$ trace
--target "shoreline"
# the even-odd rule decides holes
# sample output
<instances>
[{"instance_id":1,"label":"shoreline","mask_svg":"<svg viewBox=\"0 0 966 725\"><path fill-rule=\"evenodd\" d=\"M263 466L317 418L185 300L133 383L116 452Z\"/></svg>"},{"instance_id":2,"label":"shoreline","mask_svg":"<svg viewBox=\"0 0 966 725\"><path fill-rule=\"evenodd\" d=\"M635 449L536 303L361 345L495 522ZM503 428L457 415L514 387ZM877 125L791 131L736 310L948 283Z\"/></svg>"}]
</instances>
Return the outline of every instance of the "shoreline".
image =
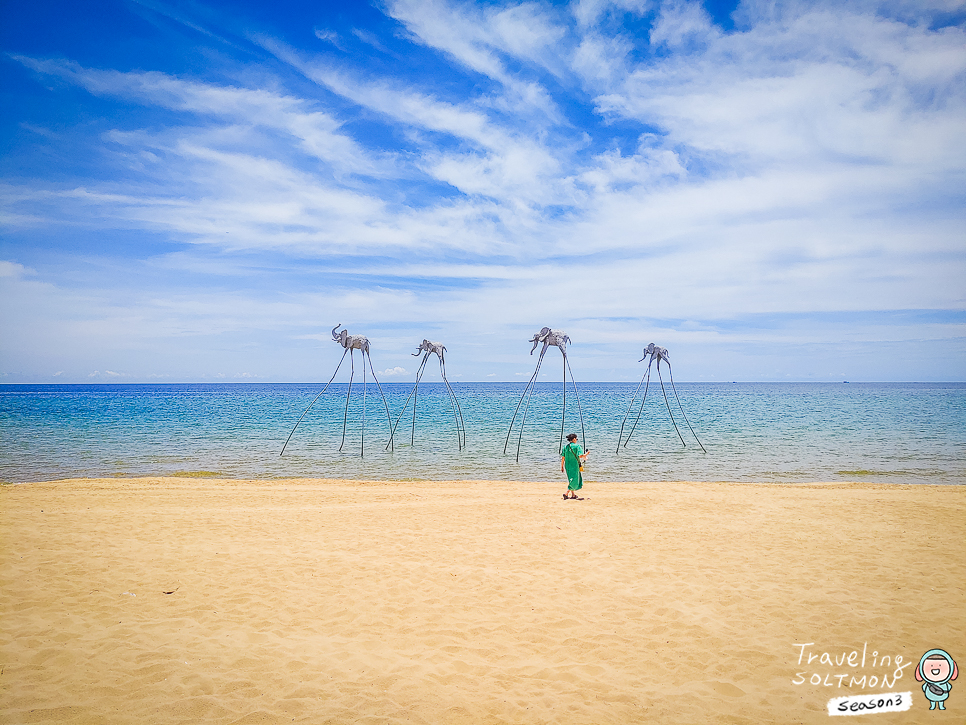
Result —
<instances>
[{"instance_id":1,"label":"shoreline","mask_svg":"<svg viewBox=\"0 0 966 725\"><path fill-rule=\"evenodd\" d=\"M326 478L315 476L245 477L235 478L218 475L201 475L191 472L186 474L95 476L70 477L46 480L0 481L0 488L6 487L32 485L55 485L124 482L148 482L159 483L192 481L217 484L264 484L275 483L389 485L401 486L411 484L541 485L551 486L561 484L566 487L566 479L528 480L500 479L405 478L397 477L384 479L366 478ZM907 487L913 489L922 487L963 488L966 484L962 483L930 482L914 483L877 480L808 481L770 480L703 480L691 479L669 480L636 480L616 481L587 479L587 486L638 486L689 485L789 487L810 487L814 486L859 488L866 487Z\"/></svg>"},{"instance_id":2,"label":"shoreline","mask_svg":"<svg viewBox=\"0 0 966 725\"><path fill-rule=\"evenodd\" d=\"M946 712L930 712L912 671L924 651L940 646L966 665L966 488L956 484L658 482L586 483L582 502L562 501L565 481L530 482L146 477L66 480L0 486L0 520L4 543L0 565L0 705L6 722L308 723L357 721L430 723L825 722L830 698L884 692L882 676L894 692L912 692L912 712L880 714L876 722L963 722L966 692L955 682ZM846 672L822 663L866 647L869 663ZM863 685L835 684L842 674L867 677Z\"/></svg>"}]
</instances>

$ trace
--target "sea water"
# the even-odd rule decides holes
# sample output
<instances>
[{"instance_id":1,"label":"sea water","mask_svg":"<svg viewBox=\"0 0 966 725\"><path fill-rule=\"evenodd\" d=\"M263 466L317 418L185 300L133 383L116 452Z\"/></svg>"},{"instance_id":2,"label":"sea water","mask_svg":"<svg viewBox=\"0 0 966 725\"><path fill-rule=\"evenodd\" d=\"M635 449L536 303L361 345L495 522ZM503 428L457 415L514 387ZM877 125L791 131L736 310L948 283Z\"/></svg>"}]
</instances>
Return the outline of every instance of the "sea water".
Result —
<instances>
[{"instance_id":1,"label":"sea water","mask_svg":"<svg viewBox=\"0 0 966 725\"><path fill-rule=\"evenodd\" d=\"M636 383L579 383L564 394L560 384L538 383L527 406L522 383L453 383L467 442L461 450L453 402L442 382L419 385L414 428L412 383L354 385L347 400L347 384L333 384L310 408L280 455L292 428L323 386L315 384L0 385L0 482L18 482L80 477L168 475L250 478L316 477L388 480L560 480L558 453L562 434L574 432L592 453L585 467L585 481L649 481L670 480L791 482L857 480L904 483L966 484L966 383L680 383L662 388L652 378L643 407Z\"/></svg>"}]
</instances>

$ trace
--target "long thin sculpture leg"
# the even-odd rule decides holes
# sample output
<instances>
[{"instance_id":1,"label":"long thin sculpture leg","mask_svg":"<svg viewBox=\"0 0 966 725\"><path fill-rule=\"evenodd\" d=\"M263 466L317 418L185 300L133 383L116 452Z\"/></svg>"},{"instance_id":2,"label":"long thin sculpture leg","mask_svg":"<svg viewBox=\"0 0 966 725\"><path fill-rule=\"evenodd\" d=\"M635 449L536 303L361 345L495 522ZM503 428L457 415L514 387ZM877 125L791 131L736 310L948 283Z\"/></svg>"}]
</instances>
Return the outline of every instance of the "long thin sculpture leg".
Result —
<instances>
[{"instance_id":1,"label":"long thin sculpture leg","mask_svg":"<svg viewBox=\"0 0 966 725\"><path fill-rule=\"evenodd\" d=\"M347 422L347 414L351 393L351 389L354 376L354 351L350 348L350 360L351 368L350 379L347 394L345 407L343 428L342 435L342 439L339 449L340 453L344 445Z\"/></svg>"},{"instance_id":2,"label":"long thin sculpture leg","mask_svg":"<svg viewBox=\"0 0 966 725\"><path fill-rule=\"evenodd\" d=\"M452 387L449 383L446 374L444 357L440 356L440 373L450 397L454 413L459 451L465 444L465 427L462 420L462 414L458 400Z\"/></svg>"},{"instance_id":3,"label":"long thin sculpture leg","mask_svg":"<svg viewBox=\"0 0 966 725\"><path fill-rule=\"evenodd\" d=\"M641 377L641 382L639 382L630 403L627 407L627 411L624 415L624 420L621 421L621 432L617 434L617 452L621 453L621 442L624 438L624 426L627 422L627 418L631 415L631 410L634 406L634 401L637 400L637 395L640 391L646 377L648 376L646 372ZM628 435L626 439L630 440L630 435Z\"/></svg>"},{"instance_id":4,"label":"long thin sculpture leg","mask_svg":"<svg viewBox=\"0 0 966 725\"><path fill-rule=\"evenodd\" d=\"M400 412L395 424L391 424L391 433L390 440L391 442L397 429L402 416L408 407L409 402L413 397L416 392L423 368L428 357L428 353L424 357L424 358L418 370L417 369L416 384L410 393L406 400L403 408ZM389 449L389 443L385 448Z\"/></svg>"},{"instance_id":5,"label":"long thin sculpture leg","mask_svg":"<svg viewBox=\"0 0 966 725\"><path fill-rule=\"evenodd\" d=\"M524 408L524 414L521 420L521 425L518 432L518 441L516 455L516 463L519 459L519 453L521 445L522 435L529 407L535 387L536 378L541 364L538 361L538 365L532 377L524 394L526 397L526 405Z\"/></svg>"},{"instance_id":6,"label":"long thin sculpture leg","mask_svg":"<svg viewBox=\"0 0 966 725\"><path fill-rule=\"evenodd\" d=\"M426 351L417 374L413 390L413 413L411 433L411 446L414 446L415 429L418 398L418 386L425 369L430 353Z\"/></svg>"},{"instance_id":7,"label":"long thin sculpture leg","mask_svg":"<svg viewBox=\"0 0 966 725\"><path fill-rule=\"evenodd\" d=\"M384 402L385 409L387 414L387 424L390 428L390 444L393 443L391 424L391 418L387 400L376 375L371 360L371 355L369 356L369 362L370 370L376 383ZM394 444L393 446L393 453L394 451Z\"/></svg>"},{"instance_id":8,"label":"long thin sculpture leg","mask_svg":"<svg viewBox=\"0 0 966 725\"><path fill-rule=\"evenodd\" d=\"M531 378L530 394L527 399L527 403L524 410L524 414L522 419L518 437L518 442L516 456L516 462L518 462L520 449L522 441L522 435L527 417L532 394L535 388L535 384L538 379L538 374L544 358L545 353L549 345L545 342L541 352L539 360L532 379Z\"/></svg>"},{"instance_id":9,"label":"long thin sculpture leg","mask_svg":"<svg viewBox=\"0 0 966 725\"><path fill-rule=\"evenodd\" d=\"M674 384L670 363L668 362L669 376L672 386L672 388L682 414L697 443L705 454L706 450L696 435L688 419L681 403Z\"/></svg>"},{"instance_id":10,"label":"long thin sculpture leg","mask_svg":"<svg viewBox=\"0 0 966 725\"><path fill-rule=\"evenodd\" d=\"M658 375L668 411L676 431L683 445L686 447L686 444L676 424L669 404L660 370L660 359L657 366Z\"/></svg>"},{"instance_id":11,"label":"long thin sculpture leg","mask_svg":"<svg viewBox=\"0 0 966 725\"><path fill-rule=\"evenodd\" d=\"M465 426L463 422L461 409L457 398L446 376L445 363L444 359L440 355L440 366L441 376L449 393L454 412L454 416L456 419L456 426L458 441L458 447L460 451L465 445Z\"/></svg>"},{"instance_id":12,"label":"long thin sculpture leg","mask_svg":"<svg viewBox=\"0 0 966 725\"><path fill-rule=\"evenodd\" d=\"M366 406L367 380L366 382L366 361L367 355L364 349L361 353L363 374L363 400L362 417L361 440L361 450L360 457L364 457L364 442L365 428ZM370 368L371 366L371 356L369 356L370 362Z\"/></svg>"},{"instance_id":13,"label":"long thin sculpture leg","mask_svg":"<svg viewBox=\"0 0 966 725\"><path fill-rule=\"evenodd\" d=\"M320 392L305 410L291 431L280 453L280 457L282 455L296 429L310 409L318 399L327 389L334 379L340 368L345 356L348 352L348 349L346 349L335 371L333 375Z\"/></svg>"},{"instance_id":14,"label":"long thin sculpture leg","mask_svg":"<svg viewBox=\"0 0 966 725\"><path fill-rule=\"evenodd\" d=\"M390 442L392 442L394 435L402 416L408 407L409 402L415 390L415 386L407 398L401 411L400 412L396 422L390 426ZM386 449L388 449L390 444L387 443ZM418 371L417 373L417 379L418 377Z\"/></svg>"},{"instance_id":15,"label":"long thin sculpture leg","mask_svg":"<svg viewBox=\"0 0 966 725\"><path fill-rule=\"evenodd\" d=\"M569 358L565 357L567 367L570 372L572 382L574 389L574 394L577 402L579 415L581 426L581 433L584 450L586 451L586 440L584 422L582 415L582 410L576 385L572 370L569 364Z\"/></svg>"},{"instance_id":16,"label":"long thin sculpture leg","mask_svg":"<svg viewBox=\"0 0 966 725\"><path fill-rule=\"evenodd\" d=\"M525 397L533 384L539 369L539 361L537 367L537 368L529 380L512 418L509 428L504 448L504 453L505 455L509 439L512 433L512 429L517 415ZM542 352L541 354L541 361L542 359Z\"/></svg>"},{"instance_id":17,"label":"long thin sculpture leg","mask_svg":"<svg viewBox=\"0 0 966 725\"><path fill-rule=\"evenodd\" d=\"M560 438L558 445L558 454L562 452L565 423L566 409L566 385L567 363L566 353L563 353L563 405Z\"/></svg>"},{"instance_id":18,"label":"long thin sculpture leg","mask_svg":"<svg viewBox=\"0 0 966 725\"><path fill-rule=\"evenodd\" d=\"M646 373L646 381L645 388L638 414L625 442L624 447L626 448L632 435L635 431L641 417L649 388L649 384L651 372L651 363L650 361Z\"/></svg>"}]
</instances>

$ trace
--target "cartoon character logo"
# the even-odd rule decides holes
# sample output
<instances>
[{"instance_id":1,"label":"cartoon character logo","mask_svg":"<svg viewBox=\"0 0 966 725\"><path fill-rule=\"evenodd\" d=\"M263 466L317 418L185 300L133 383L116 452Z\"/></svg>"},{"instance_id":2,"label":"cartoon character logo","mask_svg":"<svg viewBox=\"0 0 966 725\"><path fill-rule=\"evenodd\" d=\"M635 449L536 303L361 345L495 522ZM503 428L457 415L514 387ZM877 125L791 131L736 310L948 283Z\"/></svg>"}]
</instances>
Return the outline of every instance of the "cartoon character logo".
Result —
<instances>
[{"instance_id":1,"label":"cartoon character logo","mask_svg":"<svg viewBox=\"0 0 966 725\"><path fill-rule=\"evenodd\" d=\"M958 678L958 667L952 657L942 649L931 649L924 654L921 659L916 671L916 680L923 683L922 687L925 697L930 701L930 710L936 709L945 710L944 702L948 699L952 686L950 681Z\"/></svg>"}]
</instances>

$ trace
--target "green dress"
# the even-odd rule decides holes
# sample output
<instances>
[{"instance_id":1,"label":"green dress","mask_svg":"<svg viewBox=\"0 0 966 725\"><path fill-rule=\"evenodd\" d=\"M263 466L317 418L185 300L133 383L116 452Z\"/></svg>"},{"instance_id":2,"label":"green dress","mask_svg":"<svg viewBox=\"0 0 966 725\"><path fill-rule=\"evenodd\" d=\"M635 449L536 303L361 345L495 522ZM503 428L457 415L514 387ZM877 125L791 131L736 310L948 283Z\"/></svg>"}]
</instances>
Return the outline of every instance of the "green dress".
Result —
<instances>
[{"instance_id":1,"label":"green dress","mask_svg":"<svg viewBox=\"0 0 966 725\"><path fill-rule=\"evenodd\" d=\"M575 491L580 490L583 484L580 469L580 461L579 456L583 454L582 447L575 443L568 443L564 448L562 452L565 470L569 481L568 490Z\"/></svg>"}]
</instances>

